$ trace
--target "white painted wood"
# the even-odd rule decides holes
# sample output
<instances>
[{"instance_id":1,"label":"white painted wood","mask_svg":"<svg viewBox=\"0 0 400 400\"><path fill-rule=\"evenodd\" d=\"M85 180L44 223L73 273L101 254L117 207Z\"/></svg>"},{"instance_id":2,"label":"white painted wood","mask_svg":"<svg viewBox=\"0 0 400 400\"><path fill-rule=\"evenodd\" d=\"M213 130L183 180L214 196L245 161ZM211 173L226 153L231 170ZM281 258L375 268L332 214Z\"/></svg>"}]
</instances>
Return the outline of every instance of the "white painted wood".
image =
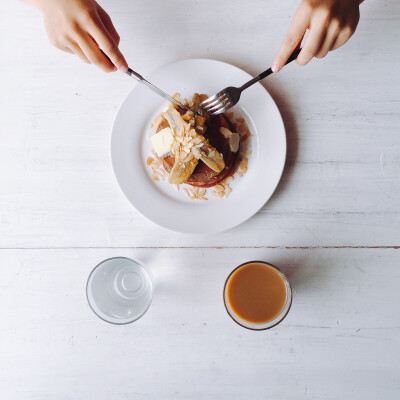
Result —
<instances>
[{"instance_id":1,"label":"white painted wood","mask_svg":"<svg viewBox=\"0 0 400 400\"><path fill-rule=\"evenodd\" d=\"M0 111L1 127L0 166L1 176L0 199L0 247L153 246L289 245L294 246L335 245L399 245L400 163L399 73L400 45L394 38L400 33L400 3L388 0L382 6L370 1L362 5L362 16L358 31L348 44L322 61L316 60L305 68L290 64L279 76L270 77L265 83L280 107L287 127L289 153L287 168L276 194L254 218L237 229L220 235L198 238L171 234L144 220L130 205L119 190L113 176L109 159L110 130L117 108L134 83L122 74L104 74L72 57L52 48L46 37L39 13L26 3L2 1L0 17L0 36L7 39L0 42ZM243 2L187 1L157 2L105 1L103 5L112 16L122 38L121 47L132 65L144 74L165 63L188 57L209 57L231 62L254 74L263 70L269 65L289 23L297 2ZM190 30L190 23L210 26L209 32ZM218 23L223 9L226 16L224 24Z\"/></svg>"},{"instance_id":2,"label":"white painted wood","mask_svg":"<svg viewBox=\"0 0 400 400\"><path fill-rule=\"evenodd\" d=\"M118 107L134 83L122 74L105 74L50 46L38 11L20 1L0 1L0 334L0 386L1 400L149 399L374 399L398 399L400 394L399 287L400 205L400 76L398 72L400 61L400 5L399 1L363 2L358 31L347 45L302 69L294 64L264 83L282 111L288 135L288 160L283 179L271 201L247 223L222 234L198 237L169 233L141 218L123 197L112 174L109 153L110 130ZM110 14L122 38L121 47L132 66L145 75L163 64L184 58L205 57L230 62L255 75L269 66L295 11L298 1L185 1L109 0L100 2ZM273 330L261 333L246 331L233 323L222 306L222 287L227 274L234 266L249 259L266 259L283 268L295 288L293 307L285 322ZM137 323L123 327L110 326L94 317L86 303L84 288L90 269L104 258L117 255L140 257L153 269L157 283L156 297L147 315Z\"/></svg>"},{"instance_id":3,"label":"white painted wood","mask_svg":"<svg viewBox=\"0 0 400 400\"><path fill-rule=\"evenodd\" d=\"M400 392L400 314L398 309L400 290L399 250L385 249L317 249L311 250L245 249L205 250L199 249L129 250L124 249L70 250L0 250L1 279L0 302L1 325L0 330L0 387L3 399L12 400L38 399L72 399L95 398L99 400L146 399L323 399L397 399ZM281 325L269 331L255 332L238 327L227 314L222 303L222 290L226 276L238 264L250 259L262 259L275 263L289 276L294 292L293 308ZM145 261L155 276L156 287L154 301L146 315L140 320L128 326L114 326L97 319L86 304L85 283L91 268L103 259L115 255L138 257Z\"/></svg>"}]
</instances>

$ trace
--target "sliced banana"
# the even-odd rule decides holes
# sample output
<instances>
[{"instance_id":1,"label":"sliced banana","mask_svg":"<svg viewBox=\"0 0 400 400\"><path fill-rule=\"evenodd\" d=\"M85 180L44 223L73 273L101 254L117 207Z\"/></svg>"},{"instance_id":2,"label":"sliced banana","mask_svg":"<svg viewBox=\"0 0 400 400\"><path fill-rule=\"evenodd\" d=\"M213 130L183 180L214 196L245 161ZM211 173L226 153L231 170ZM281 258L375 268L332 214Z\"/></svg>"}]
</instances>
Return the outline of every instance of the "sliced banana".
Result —
<instances>
[{"instance_id":1,"label":"sliced banana","mask_svg":"<svg viewBox=\"0 0 400 400\"><path fill-rule=\"evenodd\" d=\"M184 135L185 129L188 125L187 124L182 118L182 117L178 111L171 105L170 106L163 114L163 117L167 120L171 128L174 131L174 135L182 137Z\"/></svg>"},{"instance_id":2,"label":"sliced banana","mask_svg":"<svg viewBox=\"0 0 400 400\"><path fill-rule=\"evenodd\" d=\"M223 156L213 147L209 145L205 145L202 149L200 159L210 168L214 171L219 173L220 172L225 168L225 163L223 159Z\"/></svg>"},{"instance_id":3,"label":"sliced banana","mask_svg":"<svg viewBox=\"0 0 400 400\"><path fill-rule=\"evenodd\" d=\"M198 163L198 160L195 158L193 158L189 161L185 162L178 160L180 161L175 161L175 163L171 171L169 178L169 182L172 184L181 184L183 183L190 177Z\"/></svg>"}]
</instances>

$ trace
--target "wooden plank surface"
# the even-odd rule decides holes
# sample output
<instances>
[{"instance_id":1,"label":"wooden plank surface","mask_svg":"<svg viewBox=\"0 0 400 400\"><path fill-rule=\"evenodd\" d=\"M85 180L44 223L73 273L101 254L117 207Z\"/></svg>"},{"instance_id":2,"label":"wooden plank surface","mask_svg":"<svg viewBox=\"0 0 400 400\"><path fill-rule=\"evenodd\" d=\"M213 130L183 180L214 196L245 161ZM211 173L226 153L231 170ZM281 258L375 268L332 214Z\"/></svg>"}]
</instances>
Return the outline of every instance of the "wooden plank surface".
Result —
<instances>
[{"instance_id":1,"label":"wooden plank surface","mask_svg":"<svg viewBox=\"0 0 400 400\"><path fill-rule=\"evenodd\" d=\"M346 46L303 68L293 64L263 83L278 105L287 130L288 156L283 178L271 200L250 220L229 232L205 236L181 235L165 231L142 218L122 195L114 178L109 157L110 132L117 109L135 83L120 73L107 75L50 46L38 11L20 1L0 1L0 198L0 391L2 400L155 399L372 399L398 399L400 394L400 314L398 309L400 277L400 129L400 41L400 2L393 0L363 3L358 31ZM298 1L187 1L107 0L100 3L109 12L121 36L121 47L131 65L145 75L168 62L195 57L216 59L232 63L254 75L268 68L296 9ZM265 259L284 269L294 289L293 307L284 323L269 332L257 333L241 329L227 316L222 303L222 288L227 274L239 263L253 259ZM119 327L108 325L92 315L85 298L85 282L90 271L100 260L117 255L140 258L153 270L156 282L155 300L146 316L133 325Z\"/></svg>"},{"instance_id":2,"label":"wooden plank surface","mask_svg":"<svg viewBox=\"0 0 400 400\"><path fill-rule=\"evenodd\" d=\"M109 158L110 131L117 108L134 84L122 74L106 75L70 56L57 51L48 44L39 14L26 4L9 2L2 5L8 13L1 13L0 36L11 38L0 42L2 62L0 66L0 113L1 125L0 168L1 172L0 203L0 248L139 246L288 246L399 246L400 156L399 75L395 66L400 62L399 41L389 39L400 33L400 3L388 0L383 8L368 1L362 7L362 18L357 33L346 46L321 61L314 61L304 69L291 64L278 76L269 78L265 83L281 110L286 126L288 141L288 160L282 181L275 195L254 218L236 229L220 235L196 238L172 234L144 220L126 201L114 179ZM292 1L282 4L260 1L234 3L202 1L191 5L187 2L107 2L103 3L113 17L122 37L121 46L131 64L144 74L168 62L191 57L208 57L230 62L254 74L269 66L297 2ZM211 32L199 34L190 29L184 15L193 6L193 24L207 21ZM228 17L226 25L216 24L223 9ZM179 29L175 28L178 20L184 25Z\"/></svg>"},{"instance_id":3,"label":"wooden plank surface","mask_svg":"<svg viewBox=\"0 0 400 400\"><path fill-rule=\"evenodd\" d=\"M316 249L312 250L262 249L135 249L73 249L69 250L0 250L1 279L0 308L2 323L0 331L0 359L3 366L0 381L1 397L8 400L43 399L171 399L333 399L397 399L400 389L400 314L398 308L400 301L399 249ZM237 265L250 259L263 259L274 263L286 273L293 287L293 306L286 319L276 329L260 332L248 331L235 324L226 313L222 300L222 290L226 276ZM87 305L85 295L85 282L90 271L100 260L117 255L140 258L150 267L155 277L155 297L148 313L136 323L125 326L113 326L96 318Z\"/></svg>"}]
</instances>

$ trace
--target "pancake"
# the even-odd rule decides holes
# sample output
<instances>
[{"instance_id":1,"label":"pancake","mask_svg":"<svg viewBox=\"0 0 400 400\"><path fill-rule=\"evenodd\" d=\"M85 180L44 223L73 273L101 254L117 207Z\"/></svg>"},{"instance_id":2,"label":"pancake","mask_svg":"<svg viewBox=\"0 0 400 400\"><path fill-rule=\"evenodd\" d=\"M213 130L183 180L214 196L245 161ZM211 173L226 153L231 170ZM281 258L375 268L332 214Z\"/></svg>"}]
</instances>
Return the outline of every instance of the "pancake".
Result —
<instances>
[{"instance_id":1,"label":"pancake","mask_svg":"<svg viewBox=\"0 0 400 400\"><path fill-rule=\"evenodd\" d=\"M191 176L184 182L193 186L205 188L215 186L228 176L233 173L239 151L235 153L231 151L229 141L220 131L220 127L225 127L233 132L234 128L232 124L226 116L220 113L219 115L211 117L207 122L207 129L204 135L205 138L208 139L210 144L214 147L222 154L225 163L225 167L220 173L216 172L207 166L204 162L200 161L199 162ZM163 163L164 169L168 172L170 172L174 164L175 160L173 156L169 155L163 158ZM163 119L157 128L157 132L169 126L168 120Z\"/></svg>"}]
</instances>

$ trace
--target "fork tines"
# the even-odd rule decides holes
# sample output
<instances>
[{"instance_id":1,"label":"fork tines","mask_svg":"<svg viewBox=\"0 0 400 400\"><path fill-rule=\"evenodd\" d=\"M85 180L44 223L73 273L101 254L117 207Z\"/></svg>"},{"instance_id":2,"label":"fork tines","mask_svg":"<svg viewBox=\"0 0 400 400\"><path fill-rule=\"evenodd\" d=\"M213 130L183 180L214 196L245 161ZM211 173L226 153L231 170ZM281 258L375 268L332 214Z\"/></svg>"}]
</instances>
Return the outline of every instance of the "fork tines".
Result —
<instances>
[{"instance_id":1,"label":"fork tines","mask_svg":"<svg viewBox=\"0 0 400 400\"><path fill-rule=\"evenodd\" d=\"M215 95L209 98L203 102L199 105L203 110L212 115L216 115L224 112L232 106L230 97L228 93L224 90L222 90Z\"/></svg>"}]
</instances>

